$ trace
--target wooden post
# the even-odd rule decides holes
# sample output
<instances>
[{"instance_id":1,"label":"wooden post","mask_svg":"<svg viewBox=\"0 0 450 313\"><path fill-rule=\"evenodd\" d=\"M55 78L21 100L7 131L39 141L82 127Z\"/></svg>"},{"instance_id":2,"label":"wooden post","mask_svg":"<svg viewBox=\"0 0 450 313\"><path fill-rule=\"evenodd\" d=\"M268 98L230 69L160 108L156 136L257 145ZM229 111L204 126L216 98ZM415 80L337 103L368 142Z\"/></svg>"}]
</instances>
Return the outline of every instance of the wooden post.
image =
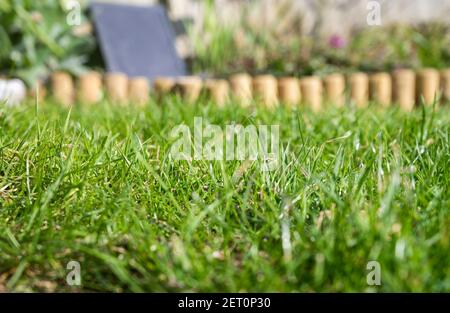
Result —
<instances>
[{"instance_id":1,"label":"wooden post","mask_svg":"<svg viewBox=\"0 0 450 313\"><path fill-rule=\"evenodd\" d=\"M338 107L343 107L345 104L345 77L341 74L336 73L328 75L324 79L324 83L327 101L332 104Z\"/></svg>"},{"instance_id":2,"label":"wooden post","mask_svg":"<svg viewBox=\"0 0 450 313\"><path fill-rule=\"evenodd\" d=\"M75 97L75 92L73 80L69 74L65 72L54 72L51 76L51 83L53 96L56 101L66 106L70 106L74 103Z\"/></svg>"},{"instance_id":3,"label":"wooden post","mask_svg":"<svg viewBox=\"0 0 450 313\"><path fill-rule=\"evenodd\" d=\"M154 80L153 84L153 88L156 95L160 100L164 95L171 93L170 92L174 90L175 84L175 80L171 78L167 77L159 77Z\"/></svg>"},{"instance_id":4,"label":"wooden post","mask_svg":"<svg viewBox=\"0 0 450 313\"><path fill-rule=\"evenodd\" d=\"M278 92L280 100L282 103L292 107L296 106L300 103L301 99L300 85L298 79L294 77L285 77L278 80Z\"/></svg>"},{"instance_id":5,"label":"wooden post","mask_svg":"<svg viewBox=\"0 0 450 313\"><path fill-rule=\"evenodd\" d=\"M252 86L254 91L255 98L259 99L264 106L271 108L275 107L278 103L278 86L277 81L275 77L271 75L261 75L254 77Z\"/></svg>"},{"instance_id":6,"label":"wooden post","mask_svg":"<svg viewBox=\"0 0 450 313\"><path fill-rule=\"evenodd\" d=\"M128 97L128 78L125 74L121 73L107 73L105 77L105 84L108 97L113 103L125 105L127 103Z\"/></svg>"},{"instance_id":7,"label":"wooden post","mask_svg":"<svg viewBox=\"0 0 450 313\"><path fill-rule=\"evenodd\" d=\"M383 73L379 73L373 74L370 78L370 91L371 99L383 107L387 107L391 104L392 98L392 80L390 74L382 72Z\"/></svg>"},{"instance_id":8,"label":"wooden post","mask_svg":"<svg viewBox=\"0 0 450 313\"><path fill-rule=\"evenodd\" d=\"M78 98L81 103L91 104L100 101L102 97L102 76L97 72L91 71L82 75L79 79L79 83Z\"/></svg>"},{"instance_id":9,"label":"wooden post","mask_svg":"<svg viewBox=\"0 0 450 313\"><path fill-rule=\"evenodd\" d=\"M407 69L398 69L393 72L392 76L394 101L405 111L413 111L415 104L416 76L414 71Z\"/></svg>"},{"instance_id":10,"label":"wooden post","mask_svg":"<svg viewBox=\"0 0 450 313\"><path fill-rule=\"evenodd\" d=\"M145 77L135 77L130 79L129 84L129 97L131 102L140 105L144 105L148 103L149 99L149 83L147 78Z\"/></svg>"},{"instance_id":11,"label":"wooden post","mask_svg":"<svg viewBox=\"0 0 450 313\"><path fill-rule=\"evenodd\" d=\"M355 103L356 106L361 108L366 107L368 103L369 89L369 79L367 74L359 72L360 73L354 73L349 76L350 96L350 100Z\"/></svg>"},{"instance_id":12,"label":"wooden post","mask_svg":"<svg viewBox=\"0 0 450 313\"><path fill-rule=\"evenodd\" d=\"M322 82L320 78L315 76L311 76L309 77L305 77L300 79L300 83L301 91L303 102L311 108L315 112L321 111L322 99Z\"/></svg>"},{"instance_id":13,"label":"wooden post","mask_svg":"<svg viewBox=\"0 0 450 313\"><path fill-rule=\"evenodd\" d=\"M182 98L189 102L193 102L197 100L200 95L202 88L203 83L201 78L194 76L188 76L180 79L176 84L176 91L180 94Z\"/></svg>"},{"instance_id":14,"label":"wooden post","mask_svg":"<svg viewBox=\"0 0 450 313\"><path fill-rule=\"evenodd\" d=\"M422 96L425 105L430 105L434 103L434 101L438 99L440 91L440 78L439 71L429 68L420 70L417 74L417 103L421 103Z\"/></svg>"},{"instance_id":15,"label":"wooden post","mask_svg":"<svg viewBox=\"0 0 450 313\"><path fill-rule=\"evenodd\" d=\"M232 93L236 100L240 102L244 106L249 106L251 102L252 98L252 80L251 76L245 73L241 73L239 74L235 74L230 76L229 80Z\"/></svg>"},{"instance_id":16,"label":"wooden post","mask_svg":"<svg viewBox=\"0 0 450 313\"><path fill-rule=\"evenodd\" d=\"M443 101L450 102L450 68L448 69L446 69L441 72L441 78L442 84L441 82L443 94Z\"/></svg>"},{"instance_id":17,"label":"wooden post","mask_svg":"<svg viewBox=\"0 0 450 313\"><path fill-rule=\"evenodd\" d=\"M205 82L205 87L208 94L211 98L218 106L222 106L228 101L229 95L229 84L227 80L221 79L210 79Z\"/></svg>"}]
</instances>

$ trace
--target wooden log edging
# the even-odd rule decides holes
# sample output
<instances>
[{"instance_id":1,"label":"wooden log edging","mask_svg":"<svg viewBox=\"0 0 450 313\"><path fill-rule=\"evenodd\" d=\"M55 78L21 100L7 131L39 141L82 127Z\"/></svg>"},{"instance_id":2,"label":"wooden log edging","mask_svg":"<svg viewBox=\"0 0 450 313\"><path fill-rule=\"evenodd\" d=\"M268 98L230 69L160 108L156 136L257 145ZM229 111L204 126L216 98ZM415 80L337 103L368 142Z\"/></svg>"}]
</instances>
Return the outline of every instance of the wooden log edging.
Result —
<instances>
[{"instance_id":1,"label":"wooden log edging","mask_svg":"<svg viewBox=\"0 0 450 313\"><path fill-rule=\"evenodd\" d=\"M82 103L89 104L93 104L98 102L102 99L103 93L102 89L103 87L102 77L100 73L93 71L91 71L86 73L79 77L78 84L78 100Z\"/></svg>"},{"instance_id":2,"label":"wooden log edging","mask_svg":"<svg viewBox=\"0 0 450 313\"><path fill-rule=\"evenodd\" d=\"M149 102L150 89L149 82L146 77L134 77L129 80L128 92L129 94L129 101L132 103L143 106L144 105Z\"/></svg>"},{"instance_id":3,"label":"wooden log edging","mask_svg":"<svg viewBox=\"0 0 450 313\"><path fill-rule=\"evenodd\" d=\"M326 98L329 103L338 107L342 107L345 106L345 90L346 88L345 83L345 79L344 75L338 73L334 73L329 75L324 78L324 87L326 95Z\"/></svg>"},{"instance_id":4,"label":"wooden log edging","mask_svg":"<svg viewBox=\"0 0 450 313\"><path fill-rule=\"evenodd\" d=\"M70 106L74 103L75 97L75 90L74 83L72 78L69 74L64 72L59 71L55 72L51 75L51 85L53 97L55 100L65 106Z\"/></svg>"},{"instance_id":5,"label":"wooden log edging","mask_svg":"<svg viewBox=\"0 0 450 313\"><path fill-rule=\"evenodd\" d=\"M229 89L230 89L228 80L222 79L207 79L204 84L206 92L209 98L216 103L220 107L224 106L229 99Z\"/></svg>"},{"instance_id":6,"label":"wooden log edging","mask_svg":"<svg viewBox=\"0 0 450 313\"><path fill-rule=\"evenodd\" d=\"M398 69L392 73L393 95L394 103L396 103L405 111L412 111L415 105L416 81L416 75L414 71L407 69Z\"/></svg>"},{"instance_id":7,"label":"wooden log edging","mask_svg":"<svg viewBox=\"0 0 450 313\"><path fill-rule=\"evenodd\" d=\"M107 97L113 104L125 105L128 100L128 78L125 74L121 73L107 73L105 76L105 85Z\"/></svg>"},{"instance_id":8,"label":"wooden log edging","mask_svg":"<svg viewBox=\"0 0 450 313\"><path fill-rule=\"evenodd\" d=\"M184 100L191 103L196 101L199 97L201 93L203 85L202 79L196 76L190 76L186 77L183 77L176 81L175 86L175 93L179 95Z\"/></svg>"},{"instance_id":9,"label":"wooden log edging","mask_svg":"<svg viewBox=\"0 0 450 313\"><path fill-rule=\"evenodd\" d=\"M227 79L202 79L196 76L178 77L180 78L160 77L154 80L152 85L145 77L128 77L122 73L107 73L103 75L97 72L91 71L80 76L75 83L73 78L68 74L60 71L52 73L50 81L51 94L56 101L66 106L72 105L77 101L81 103L94 104L106 98L113 104L126 105L130 104L145 105L153 94L158 101L168 94L177 94L185 101L189 103L195 102L203 94L219 106L223 106L231 100L237 101L244 107L259 105L271 108L281 105L296 107L303 104L316 112L328 106L344 107L348 103L362 109L371 104L385 107L396 105L407 112L422 104L430 105L439 99L443 102L450 102L450 68L440 71L430 68L425 68L416 72L409 69L396 69L392 73L382 72L370 74L358 72L348 74L334 73L321 77L317 76L301 77L283 77L277 78L271 75L258 75L253 77L246 73L231 74ZM45 90L45 86L41 85L40 89ZM32 89L30 95L35 95Z\"/></svg>"},{"instance_id":10,"label":"wooden log edging","mask_svg":"<svg viewBox=\"0 0 450 313\"><path fill-rule=\"evenodd\" d=\"M450 102L450 68L441 71L441 85L443 96L443 101L445 101Z\"/></svg>"},{"instance_id":11,"label":"wooden log edging","mask_svg":"<svg viewBox=\"0 0 450 313\"><path fill-rule=\"evenodd\" d=\"M417 81L416 102L419 103L423 102L424 105L431 105L439 97L440 89L440 75L438 70L433 69L429 68L421 69L417 74Z\"/></svg>"},{"instance_id":12,"label":"wooden log edging","mask_svg":"<svg viewBox=\"0 0 450 313\"><path fill-rule=\"evenodd\" d=\"M243 106L249 106L251 103L253 95L252 84L252 78L249 74L245 73L239 73L230 76L229 79L232 94L233 98L237 101Z\"/></svg>"},{"instance_id":13,"label":"wooden log edging","mask_svg":"<svg viewBox=\"0 0 450 313\"><path fill-rule=\"evenodd\" d=\"M370 99L376 103L377 103L383 107L387 107L391 105L392 101L392 81L390 73L380 72L382 73L376 73L370 76Z\"/></svg>"},{"instance_id":14,"label":"wooden log edging","mask_svg":"<svg viewBox=\"0 0 450 313\"><path fill-rule=\"evenodd\" d=\"M302 97L302 101L305 105L309 107L315 112L320 111L322 106L322 82L320 78L316 76L311 76L307 77L300 78L300 86Z\"/></svg>"},{"instance_id":15,"label":"wooden log edging","mask_svg":"<svg viewBox=\"0 0 450 313\"><path fill-rule=\"evenodd\" d=\"M270 75L259 75L254 77L252 83L254 94L254 98L261 103L264 107L272 108L278 105L278 84L277 80L274 76Z\"/></svg>"},{"instance_id":16,"label":"wooden log edging","mask_svg":"<svg viewBox=\"0 0 450 313\"><path fill-rule=\"evenodd\" d=\"M360 108L366 107L368 105L369 95L369 77L366 73L358 72L349 75L348 81L350 92L350 101Z\"/></svg>"},{"instance_id":17,"label":"wooden log edging","mask_svg":"<svg viewBox=\"0 0 450 313\"><path fill-rule=\"evenodd\" d=\"M294 107L300 103L301 99L301 95L300 84L298 79L294 77L283 77L278 80L278 91L279 99L281 103L289 106L290 107Z\"/></svg>"}]
</instances>

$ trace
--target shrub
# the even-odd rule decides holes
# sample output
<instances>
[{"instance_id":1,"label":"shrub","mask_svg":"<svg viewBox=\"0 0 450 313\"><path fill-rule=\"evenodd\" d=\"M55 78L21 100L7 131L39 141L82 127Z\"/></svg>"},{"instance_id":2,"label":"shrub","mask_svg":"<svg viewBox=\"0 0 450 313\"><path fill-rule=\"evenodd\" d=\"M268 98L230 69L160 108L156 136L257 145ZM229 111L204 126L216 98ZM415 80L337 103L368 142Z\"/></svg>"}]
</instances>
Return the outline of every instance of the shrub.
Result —
<instances>
[{"instance_id":1,"label":"shrub","mask_svg":"<svg viewBox=\"0 0 450 313\"><path fill-rule=\"evenodd\" d=\"M23 79L27 84L32 85L36 80L46 78L51 70L63 70L77 75L84 70L84 65L88 62L89 58L95 47L95 41L90 30L90 25L83 9L85 7L84 3L70 1L56 0L0 0L0 68L4 69L6 75ZM80 14L80 25L69 25L67 17L69 13ZM77 4L71 11L70 4Z\"/></svg>"}]
</instances>

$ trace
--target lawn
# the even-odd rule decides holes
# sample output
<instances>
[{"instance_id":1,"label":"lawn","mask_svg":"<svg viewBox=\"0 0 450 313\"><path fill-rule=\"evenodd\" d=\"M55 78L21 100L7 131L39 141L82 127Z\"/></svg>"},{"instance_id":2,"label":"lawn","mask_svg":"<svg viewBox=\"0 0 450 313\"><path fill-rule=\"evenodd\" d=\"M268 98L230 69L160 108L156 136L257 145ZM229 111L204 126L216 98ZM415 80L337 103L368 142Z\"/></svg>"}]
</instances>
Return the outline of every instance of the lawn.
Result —
<instances>
[{"instance_id":1,"label":"lawn","mask_svg":"<svg viewBox=\"0 0 450 313\"><path fill-rule=\"evenodd\" d=\"M450 116L448 106L434 111L427 108L405 113L395 108L382 109L327 108L318 114L302 108L295 110L280 107L272 111L264 108L246 109L232 103L221 109L204 99L194 104L187 104L176 98L167 98L161 103L152 102L144 108L112 106L105 102L94 106L76 106L70 111L52 103L30 104L15 108L0 107L0 291L303 291L450 291ZM273 171L262 171L256 163L236 161L174 161L167 156L171 146L169 135L174 126L184 123L192 128L195 116L202 116L204 121L223 126L234 122L244 125L280 125L280 140L283 149L280 167ZM81 268L81 286L69 286L66 282L69 261L78 261ZM382 285L369 286L367 282L369 261L379 261Z\"/></svg>"}]
</instances>

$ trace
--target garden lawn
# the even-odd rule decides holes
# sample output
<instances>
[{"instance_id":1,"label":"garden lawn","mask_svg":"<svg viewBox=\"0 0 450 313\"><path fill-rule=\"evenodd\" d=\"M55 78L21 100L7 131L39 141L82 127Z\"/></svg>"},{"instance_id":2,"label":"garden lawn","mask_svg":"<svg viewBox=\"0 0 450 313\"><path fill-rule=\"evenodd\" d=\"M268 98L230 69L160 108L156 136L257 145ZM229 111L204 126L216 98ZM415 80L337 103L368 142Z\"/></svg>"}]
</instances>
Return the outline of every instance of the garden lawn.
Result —
<instances>
[{"instance_id":1,"label":"garden lawn","mask_svg":"<svg viewBox=\"0 0 450 313\"><path fill-rule=\"evenodd\" d=\"M151 103L145 108L112 106L105 102L94 106L76 106L70 112L50 101L13 108L0 107L0 291L303 291L450 291L450 113L448 106L434 111L430 108L404 113L396 109L382 110L375 107L360 110L327 108L321 113L314 113L302 108L297 111L281 108L271 111L262 108L255 110L241 108L235 103L221 109L204 99L195 104L186 104L176 98L166 98L161 104ZM223 126L234 123L245 125L280 125L280 140L283 148L281 164L277 170L264 173L256 163L236 161L174 161L168 157L171 145L170 130L183 122L192 129L195 115L203 117L203 121ZM81 267L81 286L69 286L66 282L69 261L78 261ZM382 285L370 287L367 283L369 261L379 261Z\"/></svg>"}]
</instances>

